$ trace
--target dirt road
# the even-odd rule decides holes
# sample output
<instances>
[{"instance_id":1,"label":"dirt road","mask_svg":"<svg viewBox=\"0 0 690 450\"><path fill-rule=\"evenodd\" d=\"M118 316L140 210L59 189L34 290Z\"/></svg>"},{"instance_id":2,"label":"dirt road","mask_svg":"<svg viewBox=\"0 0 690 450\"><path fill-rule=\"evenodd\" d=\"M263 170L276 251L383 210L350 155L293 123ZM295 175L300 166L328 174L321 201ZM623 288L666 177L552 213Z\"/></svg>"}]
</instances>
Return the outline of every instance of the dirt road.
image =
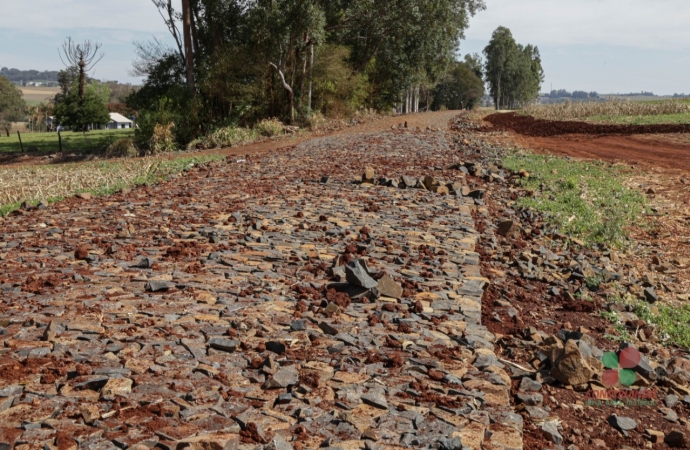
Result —
<instances>
[{"instance_id":1,"label":"dirt road","mask_svg":"<svg viewBox=\"0 0 690 450\"><path fill-rule=\"evenodd\" d=\"M664 136L653 139L647 136L606 136L568 135L546 138L522 136L517 135L514 139L524 146L540 153L586 158L601 159L614 162L623 161L633 164L644 163L662 167L675 168L690 171L690 143L674 142Z\"/></svg>"},{"instance_id":2,"label":"dirt road","mask_svg":"<svg viewBox=\"0 0 690 450\"><path fill-rule=\"evenodd\" d=\"M331 133L319 134L307 134L294 137L223 149L215 149L191 153L185 152L168 155L167 159L173 159L181 157L196 156L213 154L232 155L262 154L282 148L288 148L318 137L335 136L383 131L407 122L409 128L419 127L424 130L427 126L441 129L445 129L449 120L457 115L459 111L444 111L401 116L387 117L367 123L351 126ZM28 166L82 162L89 161L95 158L91 155L86 155L84 159L74 158L59 161L44 154L14 154L0 154L0 168L16 168Z\"/></svg>"}]
</instances>

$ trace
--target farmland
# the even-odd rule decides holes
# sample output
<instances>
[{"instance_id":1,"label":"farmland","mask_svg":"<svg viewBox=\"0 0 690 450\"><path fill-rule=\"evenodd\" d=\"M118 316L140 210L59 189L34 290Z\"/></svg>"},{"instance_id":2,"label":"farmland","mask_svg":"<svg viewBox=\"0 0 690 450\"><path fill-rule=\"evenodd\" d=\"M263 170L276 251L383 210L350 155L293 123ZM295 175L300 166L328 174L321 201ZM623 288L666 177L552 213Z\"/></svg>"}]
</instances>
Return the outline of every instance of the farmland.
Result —
<instances>
[{"instance_id":1,"label":"farmland","mask_svg":"<svg viewBox=\"0 0 690 450\"><path fill-rule=\"evenodd\" d=\"M46 99L52 99L59 91L59 87L41 87L27 86L25 87L20 87L23 94L23 97L27 104L31 106L34 106L46 101Z\"/></svg>"},{"instance_id":2,"label":"farmland","mask_svg":"<svg viewBox=\"0 0 690 450\"><path fill-rule=\"evenodd\" d=\"M599 102L582 102L576 103L568 102L559 104L543 105L534 105L526 108L521 112L539 119L554 120L581 120L599 123L605 123L635 125L670 124L679 124L690 123L690 100L674 100L635 102L616 99L611 101Z\"/></svg>"}]
</instances>

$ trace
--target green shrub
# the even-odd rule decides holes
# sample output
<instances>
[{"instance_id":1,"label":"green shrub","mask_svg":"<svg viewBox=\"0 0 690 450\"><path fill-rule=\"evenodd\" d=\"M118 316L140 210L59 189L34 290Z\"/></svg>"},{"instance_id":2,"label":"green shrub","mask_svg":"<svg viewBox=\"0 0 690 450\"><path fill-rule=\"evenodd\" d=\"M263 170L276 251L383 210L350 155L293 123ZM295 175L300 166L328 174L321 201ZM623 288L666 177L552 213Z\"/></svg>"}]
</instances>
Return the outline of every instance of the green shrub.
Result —
<instances>
[{"instance_id":1,"label":"green shrub","mask_svg":"<svg viewBox=\"0 0 690 450\"><path fill-rule=\"evenodd\" d=\"M113 143L107 147L105 154L106 158L130 158L138 156L139 152L135 146L133 140L129 138L122 138L117 140Z\"/></svg>"},{"instance_id":2,"label":"green shrub","mask_svg":"<svg viewBox=\"0 0 690 450\"><path fill-rule=\"evenodd\" d=\"M261 121L254 125L253 130L256 131L259 135L267 137L272 137L282 135L284 131L284 127L283 123L279 120L275 118L265 119Z\"/></svg>"}]
</instances>

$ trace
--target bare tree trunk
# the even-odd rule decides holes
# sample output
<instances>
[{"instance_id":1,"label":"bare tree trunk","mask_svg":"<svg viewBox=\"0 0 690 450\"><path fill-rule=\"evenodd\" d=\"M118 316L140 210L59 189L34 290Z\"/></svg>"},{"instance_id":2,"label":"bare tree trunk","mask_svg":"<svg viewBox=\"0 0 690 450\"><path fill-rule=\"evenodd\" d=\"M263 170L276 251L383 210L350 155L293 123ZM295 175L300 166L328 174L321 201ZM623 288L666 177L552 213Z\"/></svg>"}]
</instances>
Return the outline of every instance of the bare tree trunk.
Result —
<instances>
[{"instance_id":1,"label":"bare tree trunk","mask_svg":"<svg viewBox=\"0 0 690 450\"><path fill-rule=\"evenodd\" d=\"M182 0L182 12L183 32L185 55L187 82L187 84L190 91L193 96L195 92L194 73L194 67L191 30L191 13L189 0Z\"/></svg>"},{"instance_id":2,"label":"bare tree trunk","mask_svg":"<svg viewBox=\"0 0 690 450\"><path fill-rule=\"evenodd\" d=\"M294 125L295 114L294 105L294 93L292 87L286 82L284 74L282 70L282 63L280 67L272 63L268 63L275 68L279 75L282 84L285 90L288 92L290 104L290 115L291 125Z\"/></svg>"},{"instance_id":3,"label":"bare tree trunk","mask_svg":"<svg viewBox=\"0 0 690 450\"><path fill-rule=\"evenodd\" d=\"M306 55L301 56L303 60L303 64L300 85L300 92L298 104L298 108L301 112L303 106L303 102L305 87L305 82L307 75L307 69L308 59ZM305 36L305 45L308 45L309 37L308 32Z\"/></svg>"},{"instance_id":4,"label":"bare tree trunk","mask_svg":"<svg viewBox=\"0 0 690 450\"><path fill-rule=\"evenodd\" d=\"M308 99L308 107L311 112L312 109L312 104L313 82L313 75L314 53L314 44L312 41L310 44L309 68L309 76Z\"/></svg>"}]
</instances>

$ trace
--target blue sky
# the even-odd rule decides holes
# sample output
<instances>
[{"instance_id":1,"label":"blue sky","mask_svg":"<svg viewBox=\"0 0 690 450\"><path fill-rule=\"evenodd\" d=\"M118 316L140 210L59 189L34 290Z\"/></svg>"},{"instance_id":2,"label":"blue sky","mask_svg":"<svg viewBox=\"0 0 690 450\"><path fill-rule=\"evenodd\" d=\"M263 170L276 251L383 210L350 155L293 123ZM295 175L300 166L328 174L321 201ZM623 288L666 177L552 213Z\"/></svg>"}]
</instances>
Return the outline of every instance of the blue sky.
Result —
<instances>
[{"instance_id":1,"label":"blue sky","mask_svg":"<svg viewBox=\"0 0 690 450\"><path fill-rule=\"evenodd\" d=\"M563 88L571 90L595 90L601 93L651 91L659 94L690 93L690 0L486 0L487 9L473 18L461 47L461 53L481 52L488 42L494 29L501 25L510 28L519 43L537 45L541 51L546 78L543 90ZM62 68L57 49L67 35L79 40L89 38L102 42L106 56L92 75L97 78L139 83L140 79L130 77L129 72L134 55L132 43L154 37L169 40L167 30L150 0L119 0L115 3L103 0L3 0L0 22L0 66L42 70L56 70Z\"/></svg>"}]
</instances>

